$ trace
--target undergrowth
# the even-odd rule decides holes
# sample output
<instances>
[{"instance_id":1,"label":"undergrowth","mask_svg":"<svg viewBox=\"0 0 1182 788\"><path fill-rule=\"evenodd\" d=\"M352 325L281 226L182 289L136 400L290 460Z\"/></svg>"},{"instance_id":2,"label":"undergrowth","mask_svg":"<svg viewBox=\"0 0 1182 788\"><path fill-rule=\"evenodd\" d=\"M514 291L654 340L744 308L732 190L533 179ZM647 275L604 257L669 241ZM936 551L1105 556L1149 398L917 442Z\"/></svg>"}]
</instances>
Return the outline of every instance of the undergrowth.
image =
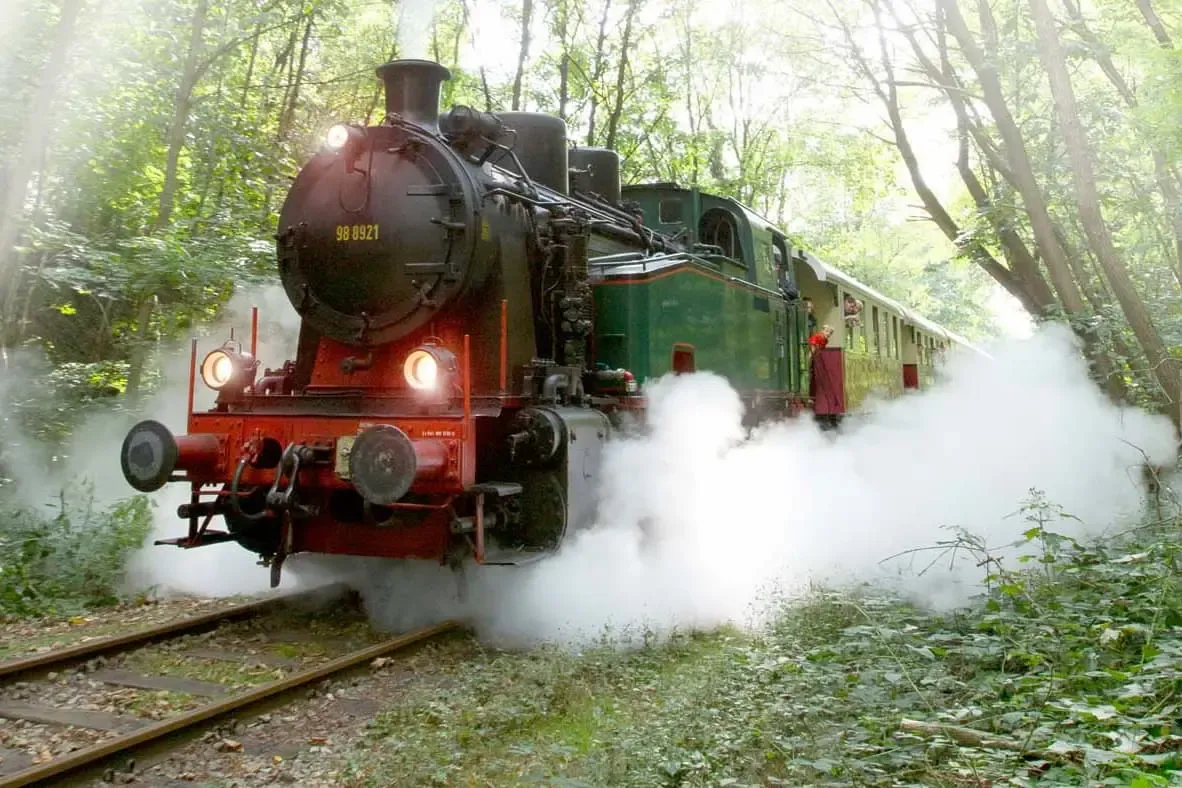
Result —
<instances>
[{"instance_id":1,"label":"undergrowth","mask_svg":"<svg viewBox=\"0 0 1182 788\"><path fill-rule=\"evenodd\" d=\"M92 486L85 484L61 491L56 505L43 512L28 507L0 506L0 618L67 614L117 602L129 554L141 546L151 529L151 504L146 496L135 496L104 508L96 507Z\"/></svg>"},{"instance_id":2,"label":"undergrowth","mask_svg":"<svg viewBox=\"0 0 1182 788\"><path fill-rule=\"evenodd\" d=\"M403 701L377 718L341 773L343 783L353 785L844 785L875 786L1182 785L1182 736L1175 734L1182 683L1182 598L1178 586L1178 521L1163 521L1099 542L1082 544L1055 530L1068 516L1035 495L1026 507L1028 556L1012 568L965 533L940 549L968 550L981 566L988 591L967 608L937 614L879 590L820 591L786 608L774 625L754 635L732 630L681 636L631 652L601 646L576 655L548 648L524 654L494 652L444 668L451 677L440 685L408 692Z\"/></svg>"}]
</instances>

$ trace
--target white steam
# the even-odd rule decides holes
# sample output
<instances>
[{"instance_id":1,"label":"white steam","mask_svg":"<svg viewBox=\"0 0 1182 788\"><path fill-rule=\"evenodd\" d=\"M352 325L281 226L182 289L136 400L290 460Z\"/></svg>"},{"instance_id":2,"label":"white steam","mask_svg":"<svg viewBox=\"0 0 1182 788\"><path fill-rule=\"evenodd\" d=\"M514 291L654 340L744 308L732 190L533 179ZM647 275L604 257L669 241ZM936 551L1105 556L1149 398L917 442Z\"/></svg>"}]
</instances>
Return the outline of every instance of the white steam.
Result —
<instances>
[{"instance_id":1,"label":"white steam","mask_svg":"<svg viewBox=\"0 0 1182 788\"><path fill-rule=\"evenodd\" d=\"M427 59L429 35L437 8L438 0L401 0L398 9L397 29L398 33L398 57L406 59Z\"/></svg>"},{"instance_id":2,"label":"white steam","mask_svg":"<svg viewBox=\"0 0 1182 788\"><path fill-rule=\"evenodd\" d=\"M156 504L153 532L145 546L133 556L128 568L128 584L135 588L153 587L159 594L186 593L208 596L269 592L269 570L258 565L258 556L231 542L191 549L152 545L156 539L186 536L189 522L177 517L177 507L189 501L189 488L182 484L169 484L150 496ZM259 307L258 340L259 375L267 368L279 368L285 360L294 359L298 341L299 319L281 287L276 285L264 289L239 293L233 297L216 323L206 329L199 341L197 363L209 352L229 338L230 329L245 351L250 349L251 306ZM175 434L185 434L191 347L188 342L162 353L162 385L147 404L122 423L110 426L104 436L91 441L106 452L98 462L106 462L112 485L124 496L133 493L122 476L117 453L127 430L142 419L157 419ZM216 394L197 380L195 387L194 411L200 412L212 407ZM291 578L280 587L288 592L319 583L293 583ZM210 529L224 530L222 519L216 517Z\"/></svg>"},{"instance_id":3,"label":"white steam","mask_svg":"<svg viewBox=\"0 0 1182 788\"><path fill-rule=\"evenodd\" d=\"M1033 487L1081 521L1052 522L1050 529L1078 536L1093 535L1141 516L1143 501L1139 469L1144 459L1172 466L1177 448L1169 421L1134 409L1113 407L1089 380L1069 333L1054 326L1029 339L992 349L994 360L965 356L951 359L941 383L927 392L876 404L873 414L835 434L820 432L809 420L771 426L743 441L740 398L722 378L706 373L659 380L649 388L651 429L647 435L613 443L602 476L599 524L575 538L553 559L525 568L469 568L467 597L461 602L452 572L432 565L349 559L314 559L320 566L351 574L378 622L395 629L447 616L466 618L487 638L504 642L587 641L610 629L618 636L637 637L645 627L655 632L759 622L764 603L779 594L790 594L815 581L877 580L893 582L933 605L957 604L978 591L983 572L969 560L917 575L933 556L881 563L894 554L952 538L946 526L959 526L986 539L991 549L1004 548L1031 525L1016 513Z\"/></svg>"},{"instance_id":4,"label":"white steam","mask_svg":"<svg viewBox=\"0 0 1182 788\"><path fill-rule=\"evenodd\" d=\"M953 356L935 388L876 405L837 433L822 433L807 418L744 435L740 399L724 379L708 373L661 379L649 386L649 427L646 434L613 441L600 474L600 515L594 528L570 538L558 556L524 568L466 567L462 576L435 564L330 556L293 556L284 567L284 592L342 579L360 590L376 623L397 630L450 617L467 620L486 639L512 645L549 640L578 644L603 636L605 628L628 640L650 631L758 624L768 601L816 582L887 581L933 605L959 604L978 591L983 571L971 561L944 562L920 576L933 554L888 557L952 538L953 525L980 536L1000 554L1030 526L1017 511L1034 488L1081 521L1051 522L1050 528L1081 538L1124 526L1143 515L1142 462L1174 467L1177 447L1169 420L1109 403L1090 380L1069 331L1050 325L1028 339L990 348L994 358ZM123 418L104 417L78 431L64 478L89 478L109 502L132 494L118 469L118 448L128 427L142 418L156 418L177 432L183 431L189 354L187 345L166 350L165 385L145 406ZM267 591L270 577L251 554L233 543L187 551L148 544L132 561L132 584L206 595ZM199 356L222 341L230 324L245 344L249 337L249 306L261 306L259 357L272 368L293 357L299 322L280 289L238 296L201 346ZM158 505L154 538L180 536L187 526L174 513L188 495L182 486L170 485L153 496ZM209 407L213 394L198 386L197 410Z\"/></svg>"},{"instance_id":5,"label":"white steam","mask_svg":"<svg viewBox=\"0 0 1182 788\"><path fill-rule=\"evenodd\" d=\"M22 505L39 508L55 505L59 492L77 495L81 484L93 485L95 508L105 507L136 494L123 477L119 459L120 446L129 428L143 419L157 419L176 434L185 433L191 345L187 341L159 346L156 353L161 381L157 390L138 405L124 405L126 410L104 411L83 422L72 434L62 457L51 458L47 447L21 432L11 413L15 398L37 395L44 389L37 382L50 372L45 357L24 351L6 375L0 375L0 427L3 431L3 468L14 476L14 488L4 491ZM269 591L269 573L257 565L257 557L234 542L188 550L151 544L155 540L186 535L188 523L176 516L177 506L188 501L188 486L171 483L149 496L154 504L153 529L144 547L131 557L126 580L129 591L153 588L162 596L179 593L213 596ZM228 338L231 327L244 349L249 349L251 305L260 309L258 355L263 365L276 368L295 355L300 320L278 285L235 295L214 324L202 327L204 335L199 339L198 360ZM215 394L197 381L194 408L199 411L212 407ZM320 582L306 570L296 583L291 579L283 584L285 593ZM221 521L210 526L221 530Z\"/></svg>"}]
</instances>

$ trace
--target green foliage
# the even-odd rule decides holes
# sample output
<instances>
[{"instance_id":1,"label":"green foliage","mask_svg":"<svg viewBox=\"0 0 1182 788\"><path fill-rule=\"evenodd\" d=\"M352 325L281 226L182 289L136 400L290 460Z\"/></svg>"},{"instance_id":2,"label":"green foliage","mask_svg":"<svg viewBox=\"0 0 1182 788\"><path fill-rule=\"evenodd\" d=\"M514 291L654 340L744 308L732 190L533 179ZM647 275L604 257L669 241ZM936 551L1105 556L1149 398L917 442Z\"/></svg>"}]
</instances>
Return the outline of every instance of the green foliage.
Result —
<instances>
[{"instance_id":1,"label":"green foliage","mask_svg":"<svg viewBox=\"0 0 1182 788\"><path fill-rule=\"evenodd\" d=\"M348 785L488 783L590 785L1168 785L1180 779L1176 664L1182 656L1182 596L1178 584L1178 521L1154 523L1122 536L1084 545L1060 533L1069 517L1035 490L1020 512L1030 526L1017 546L1027 558L1008 564L967 533L936 550L967 549L982 566L989 591L968 607L936 613L879 590L816 591L785 610L771 628L754 636L729 630L674 638L626 652L604 645L575 654L547 648L521 654L481 651L452 662L431 658L444 674L423 686L411 685L405 698L373 722L369 737L349 756L341 780ZM1002 741L1003 747L965 741L962 728ZM929 727L918 732L902 726L909 718Z\"/></svg>"},{"instance_id":2,"label":"green foliage","mask_svg":"<svg viewBox=\"0 0 1182 788\"><path fill-rule=\"evenodd\" d=\"M53 134L41 144L16 254L0 249L0 270L11 261L17 273L0 296L0 346L39 346L56 363L110 363L125 373L116 390L138 382L146 346L187 332L194 321L217 312L235 288L274 276L274 231L289 179L318 147L326 129L337 120L378 122L383 98L372 68L398 53L396 20L388 5L337 0L261 4L236 0L209 0L202 25L196 0L121 0L87 7L69 44L68 75L55 94ZM947 298L977 304L979 286L957 272L939 273L948 249L924 250L900 270L874 251L882 236L909 235L896 210L902 192L893 181L891 148L854 128L840 128L850 105L830 100L828 64L782 51L796 31L777 29L782 10L765 0L736 5L720 17L695 0L573 3L569 0L547 0L534 6L534 36L524 70L523 109L565 113L572 138L584 144L613 144L624 158L624 179L671 179L732 195L792 228L802 241L893 297L908 301L926 265L919 308L944 307ZM478 19L468 3L439 2L425 53L448 66L455 78L444 85L444 102L508 110L516 62L515 41L488 48L490 19L516 37L521 5L511 4ZM22 119L41 109L28 106L53 39L59 5L51 0L23 0L0 27L0 117L0 174L21 155ZM948 307L941 316L971 337L991 329L972 309Z\"/></svg>"},{"instance_id":3,"label":"green foliage","mask_svg":"<svg viewBox=\"0 0 1182 788\"><path fill-rule=\"evenodd\" d=\"M45 355L33 350L17 352L10 357L8 375L0 384L0 506L4 505L6 488L18 474L26 479L41 479L51 475L67 461L69 440L83 424L98 424L102 418L122 416L127 410L127 402L118 396L124 390L128 363L114 360L85 363L66 362L53 365ZM146 386L152 388L159 380L152 376Z\"/></svg>"},{"instance_id":4,"label":"green foliage","mask_svg":"<svg viewBox=\"0 0 1182 788\"><path fill-rule=\"evenodd\" d=\"M61 490L57 511L51 513L12 507L0 508L0 617L60 615L115 603L119 599L127 559L134 550L141 547L151 527L151 504L146 496L137 496L102 509L95 506L93 489L87 484Z\"/></svg>"}]
</instances>

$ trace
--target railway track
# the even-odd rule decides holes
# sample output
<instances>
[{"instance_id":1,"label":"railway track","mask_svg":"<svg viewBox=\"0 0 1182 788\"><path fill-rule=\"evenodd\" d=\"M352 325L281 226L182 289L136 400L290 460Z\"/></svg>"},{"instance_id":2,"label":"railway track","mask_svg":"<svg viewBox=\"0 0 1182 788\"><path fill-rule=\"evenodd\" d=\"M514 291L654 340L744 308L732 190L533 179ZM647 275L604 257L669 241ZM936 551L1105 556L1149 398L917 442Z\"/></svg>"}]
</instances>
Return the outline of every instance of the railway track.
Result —
<instances>
[{"instance_id":1,"label":"railway track","mask_svg":"<svg viewBox=\"0 0 1182 788\"><path fill-rule=\"evenodd\" d=\"M457 628L457 622L447 621L358 647L307 667L292 660L272 657L270 665L283 665L289 671L281 677L238 691L220 693L218 685L178 677L110 671L87 674L88 683L213 695L213 700L159 720L114 715L91 711L0 701L0 718L52 725L115 732L114 736L11 773L0 772L0 788L35 785L93 769L150 744L158 744L215 719L277 697ZM0 689L19 678L44 675L57 676L58 671L102 655L123 654L130 657L143 650L216 627L227 621L256 617L300 598L296 595L244 604L20 659L0 663ZM268 662L267 656L244 655L210 649L190 650L212 659Z\"/></svg>"}]
</instances>

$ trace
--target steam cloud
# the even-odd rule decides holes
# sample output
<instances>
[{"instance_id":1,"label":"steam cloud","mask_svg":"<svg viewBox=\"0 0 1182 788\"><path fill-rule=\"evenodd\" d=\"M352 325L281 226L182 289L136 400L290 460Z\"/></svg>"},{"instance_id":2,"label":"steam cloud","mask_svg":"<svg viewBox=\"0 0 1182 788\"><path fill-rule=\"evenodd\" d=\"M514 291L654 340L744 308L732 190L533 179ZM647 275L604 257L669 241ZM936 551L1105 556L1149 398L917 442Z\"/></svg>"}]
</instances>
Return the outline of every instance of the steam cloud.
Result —
<instances>
[{"instance_id":1,"label":"steam cloud","mask_svg":"<svg viewBox=\"0 0 1182 788\"><path fill-rule=\"evenodd\" d=\"M421 59L427 57L429 33L435 16L438 0L404 0L399 5L397 25L399 58L408 59Z\"/></svg>"},{"instance_id":2,"label":"steam cloud","mask_svg":"<svg viewBox=\"0 0 1182 788\"><path fill-rule=\"evenodd\" d=\"M80 481L93 484L95 507L106 507L135 493L122 476L118 451L127 432L138 420L156 419L178 434L185 431L190 352L188 342L167 344L156 348L162 383L151 396L124 412L104 412L85 421L72 435L60 461L51 465L48 448L18 431L17 421L9 416L12 402L32 390L38 396L43 388L29 381L43 380L49 369L48 361L25 350L17 355L8 374L0 375L0 427L3 431L4 469L14 473L15 490L5 490L24 506L40 507L53 502L63 486L72 492ZM178 593L214 596L270 591L268 571L256 566L257 557L231 542L192 550L152 545L153 540L183 536L188 524L176 517L177 506L188 501L188 487L171 484L149 496L154 504L153 529L145 546L133 555L127 570L127 590L154 589L161 597ZM236 339L249 346L250 306L260 306L259 356L263 364L278 368L286 358L294 358L299 322L281 286L235 294L218 321L207 327L199 346L199 359L226 339L232 327ZM299 577L285 582L278 593L288 593L328 582L309 567ZM195 410L211 408L215 394L199 383L195 391Z\"/></svg>"},{"instance_id":3,"label":"steam cloud","mask_svg":"<svg viewBox=\"0 0 1182 788\"><path fill-rule=\"evenodd\" d=\"M258 557L232 542L186 550L167 546L152 546L152 540L186 535L188 524L176 516L177 506L188 501L188 486L171 483L152 495L156 506L153 532L146 546L134 555L128 569L128 583L134 587L154 587L162 595L181 593L209 596L271 592L268 570L257 565ZM199 345L198 364L203 356L227 338L231 329L244 348L249 349L251 306L259 306L258 353L261 374L265 367L275 368L295 356L300 321L280 285L263 289L236 294ZM131 492L115 458L127 430L137 421L150 418L158 420L175 433L185 432L190 352L187 344L165 353L162 372L164 384L148 404L104 440L97 440L90 445L103 446L115 489ZM302 578L290 578L276 592L289 593L326 582L312 571L304 571ZM200 411L212 408L215 394L197 381L193 409Z\"/></svg>"},{"instance_id":4,"label":"steam cloud","mask_svg":"<svg viewBox=\"0 0 1182 788\"><path fill-rule=\"evenodd\" d=\"M460 576L433 563L296 554L286 563L281 593L341 580L359 589L376 624L396 631L450 617L466 620L487 640L510 646L546 640L580 644L611 630L626 639L678 629L758 624L768 602L818 581L886 581L935 605L958 604L977 591L982 571L968 561L918 574L932 555L882 559L951 538L947 526L961 526L1000 550L1030 526L1015 512L1034 487L1082 521L1054 523L1055 529L1083 538L1141 517L1144 504L1139 468L1144 460L1173 467L1177 446L1169 420L1109 403L1090 380L1069 331L1050 325L1030 339L991 347L992 359L954 354L937 387L876 405L871 415L849 422L839 435L821 432L807 419L771 425L746 436L739 397L722 377L707 373L664 378L649 385L650 413L647 433L613 441L600 474L600 515L594 527L569 539L559 556L523 568L465 567L461 599ZM164 386L145 406L121 419L104 417L78 431L63 478L90 478L107 503L130 494L116 461L118 447L131 423L153 417L175 430L183 430L189 355L186 345L165 349ZM268 574L250 553L232 543L190 550L151 546L150 539L129 567L132 586L209 595L269 591ZM298 321L280 287L236 297L200 348L202 354L224 338L230 325L246 343L251 303L260 305L260 360L274 367L294 355ZM188 495L182 486L170 485L158 492L155 538L182 535L185 525L174 513ZM210 406L213 395L198 385L196 409Z\"/></svg>"},{"instance_id":5,"label":"steam cloud","mask_svg":"<svg viewBox=\"0 0 1182 788\"><path fill-rule=\"evenodd\" d=\"M651 429L647 435L614 442L602 473L598 525L570 540L558 556L526 568L469 568L464 600L450 571L431 565L314 556L305 562L346 574L366 599L375 620L396 630L449 616L466 619L487 639L509 645L551 640L580 644L610 630L621 638L729 623L757 625L773 599L802 590L810 581L887 581L933 605L959 604L978 591L983 572L969 561L918 573L934 556L882 559L952 538L946 526L959 526L985 538L991 549L1002 549L1030 526L1017 511L1034 487L1084 522L1052 522L1052 529L1082 538L1140 517L1145 501L1138 471L1146 456L1155 463L1172 465L1176 450L1173 428L1165 418L1111 405L1091 382L1068 331L1052 325L1032 338L991 349L993 360L967 355L951 358L941 384L923 393L876 404L873 414L843 429L841 436L821 432L808 420L770 426L744 440L740 399L723 378L707 373L662 379L649 386Z\"/></svg>"}]
</instances>

